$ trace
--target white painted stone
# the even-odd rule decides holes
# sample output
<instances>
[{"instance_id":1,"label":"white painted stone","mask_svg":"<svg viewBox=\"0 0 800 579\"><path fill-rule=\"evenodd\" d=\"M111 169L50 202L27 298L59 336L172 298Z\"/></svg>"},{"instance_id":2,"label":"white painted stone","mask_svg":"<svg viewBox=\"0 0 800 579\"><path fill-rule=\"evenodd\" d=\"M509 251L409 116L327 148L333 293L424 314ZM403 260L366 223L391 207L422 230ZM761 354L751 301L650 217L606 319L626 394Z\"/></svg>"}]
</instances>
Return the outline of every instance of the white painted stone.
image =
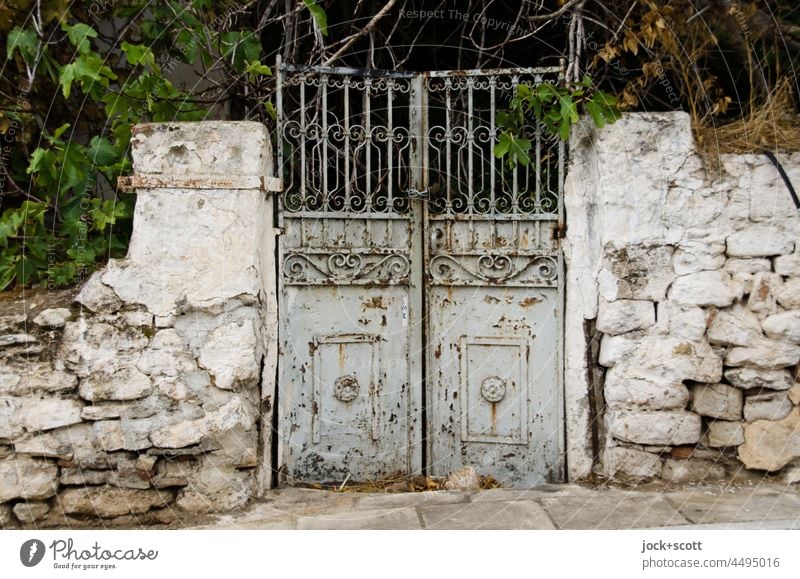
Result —
<instances>
[{"instance_id":1,"label":"white painted stone","mask_svg":"<svg viewBox=\"0 0 800 579\"><path fill-rule=\"evenodd\" d=\"M675 280L670 289L670 299L681 305L712 306L724 307L731 304L738 297L738 291L729 274L722 270L715 271L704 271L679 277Z\"/></svg>"},{"instance_id":2,"label":"white painted stone","mask_svg":"<svg viewBox=\"0 0 800 579\"><path fill-rule=\"evenodd\" d=\"M760 420L766 420L775 421L780 420L786 417L792 409L792 404L788 397L788 392L771 392L747 396L744 405L744 417L747 422L752 422Z\"/></svg>"},{"instance_id":3,"label":"white painted stone","mask_svg":"<svg viewBox=\"0 0 800 579\"><path fill-rule=\"evenodd\" d=\"M642 341L630 358L626 359L623 366L616 365L614 370L631 378L639 378L660 383L674 383L690 380L698 382L720 382L722 375L722 360L707 342L693 342L667 337L666 338L651 336Z\"/></svg>"},{"instance_id":4,"label":"white painted stone","mask_svg":"<svg viewBox=\"0 0 800 579\"><path fill-rule=\"evenodd\" d=\"M196 366L185 341L175 329L169 328L160 330L153 338L148 348L142 353L137 365L138 369L148 375L178 376L183 373L195 370Z\"/></svg>"},{"instance_id":5,"label":"white painted stone","mask_svg":"<svg viewBox=\"0 0 800 579\"><path fill-rule=\"evenodd\" d=\"M660 245L650 246L636 246L614 249L608 248L602 262L604 266L599 275L599 291L601 296L608 301L624 299L644 300L658 302L664 300L668 288L675 278L674 270L672 265L673 247Z\"/></svg>"},{"instance_id":6,"label":"white painted stone","mask_svg":"<svg viewBox=\"0 0 800 579\"><path fill-rule=\"evenodd\" d=\"M219 389L232 390L236 384L257 378L259 367L256 356L258 348L256 332L252 320L242 320L221 326L209 332L207 340L201 349L198 361L200 366L208 370L214 377L214 383Z\"/></svg>"},{"instance_id":7,"label":"white painted stone","mask_svg":"<svg viewBox=\"0 0 800 579\"><path fill-rule=\"evenodd\" d=\"M47 328L62 328L71 315L70 309L65 308L52 308L41 311L33 320L34 324Z\"/></svg>"},{"instance_id":8,"label":"white painted stone","mask_svg":"<svg viewBox=\"0 0 800 579\"><path fill-rule=\"evenodd\" d=\"M754 275L752 285L747 304L747 308L754 312L765 316L774 313L777 309L776 295L779 293L782 285L782 280L780 276L771 272L759 272Z\"/></svg>"},{"instance_id":9,"label":"white painted stone","mask_svg":"<svg viewBox=\"0 0 800 579\"><path fill-rule=\"evenodd\" d=\"M174 492L162 490L150 490L126 489L109 486L100 486L96 487L78 487L68 488L59 493L59 508L66 514L109 518L132 514L142 514L154 509L161 508L169 504L174 499Z\"/></svg>"},{"instance_id":10,"label":"white painted stone","mask_svg":"<svg viewBox=\"0 0 800 579\"><path fill-rule=\"evenodd\" d=\"M603 335L598 356L598 361L601 366L612 368L616 363L632 354L639 345L642 339L641 337L633 337L629 334L620 336Z\"/></svg>"},{"instance_id":11,"label":"white painted stone","mask_svg":"<svg viewBox=\"0 0 800 579\"><path fill-rule=\"evenodd\" d=\"M720 310L712 315L712 321L707 334L709 344L722 345L750 346L763 337L761 325L757 316L737 303L733 307Z\"/></svg>"},{"instance_id":12,"label":"white painted stone","mask_svg":"<svg viewBox=\"0 0 800 579\"><path fill-rule=\"evenodd\" d=\"M480 490L481 486L481 478L476 469L472 466L465 466L451 473L445 478L444 485L445 490L458 491L473 491Z\"/></svg>"},{"instance_id":13,"label":"white painted stone","mask_svg":"<svg viewBox=\"0 0 800 579\"><path fill-rule=\"evenodd\" d=\"M200 464L194 469L185 471L185 477L192 483L179 491L176 501L177 506L192 512L216 512L236 509L247 503L253 493L254 479L253 469L236 469L212 463L211 457L204 457Z\"/></svg>"},{"instance_id":14,"label":"white painted stone","mask_svg":"<svg viewBox=\"0 0 800 579\"><path fill-rule=\"evenodd\" d=\"M137 330L116 328L110 324L93 321L89 323L86 318L80 317L75 321L66 323L63 336L60 356L67 368L83 378L95 373L103 373L135 363L141 352L146 346L149 340L146 336Z\"/></svg>"},{"instance_id":15,"label":"white painted stone","mask_svg":"<svg viewBox=\"0 0 800 579\"><path fill-rule=\"evenodd\" d=\"M704 441L706 446L713 448L723 448L737 446L744 442L744 427L742 421L730 421L714 420L709 423L707 432Z\"/></svg>"},{"instance_id":16,"label":"white painted stone","mask_svg":"<svg viewBox=\"0 0 800 579\"><path fill-rule=\"evenodd\" d=\"M640 329L645 329L655 324L655 308L653 302L641 300L618 300L613 302L601 301L598 312L597 325L598 331L611 335L617 335Z\"/></svg>"},{"instance_id":17,"label":"white painted stone","mask_svg":"<svg viewBox=\"0 0 800 579\"><path fill-rule=\"evenodd\" d=\"M620 440L637 444L658 445L672 445L693 444L699 442L701 437L701 417L695 413L675 411L616 411L609 414L609 428L611 436Z\"/></svg>"},{"instance_id":18,"label":"white painted stone","mask_svg":"<svg viewBox=\"0 0 800 579\"><path fill-rule=\"evenodd\" d=\"M789 233L774 226L761 224L752 225L745 230L733 233L726 238L726 253L732 257L766 257L787 254L792 251L794 242Z\"/></svg>"},{"instance_id":19,"label":"white painted stone","mask_svg":"<svg viewBox=\"0 0 800 579\"><path fill-rule=\"evenodd\" d=\"M678 459L666 458L661 477L664 481L676 483L695 482L724 479L726 475L724 467L717 462L710 460L686 459Z\"/></svg>"},{"instance_id":20,"label":"white painted stone","mask_svg":"<svg viewBox=\"0 0 800 579\"><path fill-rule=\"evenodd\" d=\"M20 366L7 366L0 361L0 395L23 396L30 395L36 392L51 393L68 391L74 389L77 385L77 379L74 375L58 370L54 370L48 362L41 363L30 360Z\"/></svg>"},{"instance_id":21,"label":"white painted stone","mask_svg":"<svg viewBox=\"0 0 800 579\"><path fill-rule=\"evenodd\" d=\"M14 515L24 524L31 524L43 518L50 511L50 507L47 503L41 502L28 501L17 503L13 508Z\"/></svg>"},{"instance_id":22,"label":"white painted stone","mask_svg":"<svg viewBox=\"0 0 800 579\"><path fill-rule=\"evenodd\" d=\"M708 314L702 308L694 306L681 306L668 302L661 302L658 308L658 324L664 326L666 330L665 334L681 340L693 341L700 341L706 333Z\"/></svg>"},{"instance_id":23,"label":"white painted stone","mask_svg":"<svg viewBox=\"0 0 800 579\"><path fill-rule=\"evenodd\" d=\"M772 315L763 320L762 326L768 337L777 340L787 340L796 344L800 344L800 310L793 310Z\"/></svg>"},{"instance_id":24,"label":"white painted stone","mask_svg":"<svg viewBox=\"0 0 800 579\"><path fill-rule=\"evenodd\" d=\"M747 389L764 388L774 390L786 390L790 388L794 382L794 380L789 370L767 370L756 368L743 367L745 368L734 368L725 370L724 375L727 382L738 388Z\"/></svg>"},{"instance_id":25,"label":"white painted stone","mask_svg":"<svg viewBox=\"0 0 800 579\"><path fill-rule=\"evenodd\" d=\"M5 397L0 399L0 416L8 419L0 421L0 438L15 438L25 431L30 432L49 430L81 422L80 416L82 405L79 401L54 398L24 397Z\"/></svg>"},{"instance_id":26,"label":"white painted stone","mask_svg":"<svg viewBox=\"0 0 800 579\"><path fill-rule=\"evenodd\" d=\"M789 277L800 278L800 253L792 253L794 254L779 256L774 259L774 271L779 275Z\"/></svg>"},{"instance_id":27,"label":"white painted stone","mask_svg":"<svg viewBox=\"0 0 800 579\"><path fill-rule=\"evenodd\" d=\"M216 410L199 419L185 421L159 428L150 433L150 439L153 445L162 448L181 448L197 444L205 437L232 429L238 426L250 428L254 421L240 397L235 397Z\"/></svg>"},{"instance_id":28,"label":"white painted stone","mask_svg":"<svg viewBox=\"0 0 800 579\"><path fill-rule=\"evenodd\" d=\"M137 420L132 419L128 420L102 420L94 422L93 426L95 438L100 448L107 452L122 450L143 450L152 446L148 436L153 426L153 422L147 419Z\"/></svg>"},{"instance_id":29,"label":"white painted stone","mask_svg":"<svg viewBox=\"0 0 800 579\"><path fill-rule=\"evenodd\" d=\"M662 462L658 455L626 447L613 447L606 450L605 455L605 464L607 473L610 477L623 480L647 480L659 477L662 469Z\"/></svg>"},{"instance_id":30,"label":"white painted stone","mask_svg":"<svg viewBox=\"0 0 800 579\"><path fill-rule=\"evenodd\" d=\"M759 420L745 425L744 429L745 437L745 443L738 448L738 456L747 468L772 472L777 471L793 460L800 457L800 408L794 408L786 417L778 421Z\"/></svg>"},{"instance_id":31,"label":"white painted stone","mask_svg":"<svg viewBox=\"0 0 800 579\"><path fill-rule=\"evenodd\" d=\"M37 343L38 339L34 335L22 333L17 334L8 334L0 336L0 347L5 347L9 346L33 344Z\"/></svg>"},{"instance_id":32,"label":"white painted stone","mask_svg":"<svg viewBox=\"0 0 800 579\"><path fill-rule=\"evenodd\" d=\"M106 373L94 374L80 381L79 394L83 399L95 402L106 401L120 401L140 399L148 395L152 389L150 378L134 367L124 367L111 374Z\"/></svg>"},{"instance_id":33,"label":"white painted stone","mask_svg":"<svg viewBox=\"0 0 800 579\"><path fill-rule=\"evenodd\" d=\"M685 385L679 382L675 383L663 383L647 380L627 377L618 367L607 371L604 387L604 393L607 406L611 409L644 409L655 410L684 409L689 401L689 391Z\"/></svg>"},{"instance_id":34,"label":"white painted stone","mask_svg":"<svg viewBox=\"0 0 800 579\"><path fill-rule=\"evenodd\" d=\"M40 500L48 498L56 494L58 483L58 469L54 464L43 459L35 459L22 456L0 459L0 503L16 499L33 500Z\"/></svg>"},{"instance_id":35,"label":"white painted stone","mask_svg":"<svg viewBox=\"0 0 800 579\"><path fill-rule=\"evenodd\" d=\"M79 486L90 485L99 485L107 483L111 472L110 470L96 470L78 467L61 468L60 483L63 485L75 485Z\"/></svg>"},{"instance_id":36,"label":"white painted stone","mask_svg":"<svg viewBox=\"0 0 800 579\"><path fill-rule=\"evenodd\" d=\"M752 274L760 272L768 272L772 270L772 262L767 258L728 258L724 265L724 269L731 274L740 273L745 273Z\"/></svg>"},{"instance_id":37,"label":"white painted stone","mask_svg":"<svg viewBox=\"0 0 800 579\"><path fill-rule=\"evenodd\" d=\"M51 432L30 434L19 437L13 440L15 454L46 458L71 459L73 454L71 445L67 443L61 438L55 435Z\"/></svg>"},{"instance_id":38,"label":"white painted stone","mask_svg":"<svg viewBox=\"0 0 800 579\"><path fill-rule=\"evenodd\" d=\"M800 278L791 278L785 282L777 293L776 298L778 303L784 308L789 310L794 309L800 309Z\"/></svg>"},{"instance_id":39,"label":"white painted stone","mask_svg":"<svg viewBox=\"0 0 800 579\"><path fill-rule=\"evenodd\" d=\"M800 361L800 347L790 343L763 338L749 347L733 347L726 353L725 364L732 367L751 366L764 369L778 369L793 366Z\"/></svg>"},{"instance_id":40,"label":"white painted stone","mask_svg":"<svg viewBox=\"0 0 800 579\"><path fill-rule=\"evenodd\" d=\"M723 420L738 420L742 418L743 396L742 390L724 384L718 383L716 384L697 384L692 387L692 410L701 415Z\"/></svg>"},{"instance_id":41,"label":"white painted stone","mask_svg":"<svg viewBox=\"0 0 800 579\"><path fill-rule=\"evenodd\" d=\"M79 293L74 300L92 312L113 312L118 310L121 306L122 302L112 288L102 282L101 278L104 272L98 271L91 275L89 279L84 283Z\"/></svg>"},{"instance_id":42,"label":"white painted stone","mask_svg":"<svg viewBox=\"0 0 800 579\"><path fill-rule=\"evenodd\" d=\"M154 317L150 312L139 310L128 311L122 313L122 317L126 325L133 327L148 327L154 325Z\"/></svg>"},{"instance_id":43,"label":"white painted stone","mask_svg":"<svg viewBox=\"0 0 800 579\"><path fill-rule=\"evenodd\" d=\"M716 270L721 268L725 264L726 258L724 252L726 246L722 243L713 243L709 244L701 241L686 241L681 244L674 254L673 266L677 275L681 276L707 270Z\"/></svg>"}]
</instances>

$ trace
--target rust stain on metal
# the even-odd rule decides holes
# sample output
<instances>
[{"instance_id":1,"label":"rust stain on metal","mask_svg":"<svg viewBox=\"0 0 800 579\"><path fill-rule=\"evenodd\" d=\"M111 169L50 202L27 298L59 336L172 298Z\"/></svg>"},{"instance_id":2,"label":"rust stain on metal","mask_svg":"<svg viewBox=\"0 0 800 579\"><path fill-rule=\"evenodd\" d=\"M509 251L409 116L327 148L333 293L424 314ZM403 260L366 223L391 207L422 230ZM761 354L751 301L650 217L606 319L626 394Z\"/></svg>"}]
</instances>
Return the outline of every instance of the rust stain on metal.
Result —
<instances>
[{"instance_id":1,"label":"rust stain on metal","mask_svg":"<svg viewBox=\"0 0 800 579\"><path fill-rule=\"evenodd\" d=\"M343 342L339 344L338 351L338 358L339 362L340 372L344 372L346 360L346 344Z\"/></svg>"},{"instance_id":2,"label":"rust stain on metal","mask_svg":"<svg viewBox=\"0 0 800 579\"><path fill-rule=\"evenodd\" d=\"M527 308L538 303L542 302L542 300L541 299L530 296L526 298L525 298L519 302L519 305L524 308Z\"/></svg>"},{"instance_id":3,"label":"rust stain on metal","mask_svg":"<svg viewBox=\"0 0 800 579\"><path fill-rule=\"evenodd\" d=\"M483 301L490 304L495 304L500 303L501 300L499 298L487 294L484 298Z\"/></svg>"},{"instance_id":4,"label":"rust stain on metal","mask_svg":"<svg viewBox=\"0 0 800 579\"><path fill-rule=\"evenodd\" d=\"M386 307L383 302L382 296L375 296L367 300L362 301L362 308L367 309L385 309Z\"/></svg>"}]
</instances>

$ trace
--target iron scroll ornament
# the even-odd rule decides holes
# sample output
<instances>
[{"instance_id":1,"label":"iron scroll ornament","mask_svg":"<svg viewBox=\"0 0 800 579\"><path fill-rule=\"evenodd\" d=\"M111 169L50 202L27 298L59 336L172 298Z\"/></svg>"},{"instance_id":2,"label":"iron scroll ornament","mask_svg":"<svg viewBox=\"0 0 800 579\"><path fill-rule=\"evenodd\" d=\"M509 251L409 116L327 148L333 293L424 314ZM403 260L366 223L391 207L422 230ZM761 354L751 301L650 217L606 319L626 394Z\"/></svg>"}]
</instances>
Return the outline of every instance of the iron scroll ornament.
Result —
<instances>
[{"instance_id":1,"label":"iron scroll ornament","mask_svg":"<svg viewBox=\"0 0 800 579\"><path fill-rule=\"evenodd\" d=\"M458 281L463 279L466 273L467 281L479 281L495 284L501 284L519 278L527 272L532 279L532 283L539 283L546 285L554 283L558 276L558 267L556 258L551 256L514 256L498 254L489 254L483 255L474 260L474 265L467 263L469 257L441 254L435 256L430 263L432 273L434 281L439 282Z\"/></svg>"}]
</instances>

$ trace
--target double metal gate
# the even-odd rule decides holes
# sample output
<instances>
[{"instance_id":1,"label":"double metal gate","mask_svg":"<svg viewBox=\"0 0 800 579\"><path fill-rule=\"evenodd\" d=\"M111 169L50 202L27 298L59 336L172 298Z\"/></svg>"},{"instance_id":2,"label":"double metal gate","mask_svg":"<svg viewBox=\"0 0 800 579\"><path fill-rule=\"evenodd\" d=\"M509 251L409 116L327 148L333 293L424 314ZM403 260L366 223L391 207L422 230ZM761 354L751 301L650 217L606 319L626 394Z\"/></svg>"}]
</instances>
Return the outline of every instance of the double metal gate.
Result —
<instances>
[{"instance_id":1,"label":"double metal gate","mask_svg":"<svg viewBox=\"0 0 800 579\"><path fill-rule=\"evenodd\" d=\"M557 232L562 221L563 144L547 136L540 126L525 126L522 134L532 142L530 165L511 168L492 155L498 132L494 116L514 96L518 84L560 79L560 68L432 72L421 74L316 67L277 64L277 157L285 187L280 203L279 279L280 341L278 458L282 485L300 482L361 481L425 472L439 476L469 464L507 484L526 485L564 479L561 370L562 262Z\"/></svg>"}]
</instances>

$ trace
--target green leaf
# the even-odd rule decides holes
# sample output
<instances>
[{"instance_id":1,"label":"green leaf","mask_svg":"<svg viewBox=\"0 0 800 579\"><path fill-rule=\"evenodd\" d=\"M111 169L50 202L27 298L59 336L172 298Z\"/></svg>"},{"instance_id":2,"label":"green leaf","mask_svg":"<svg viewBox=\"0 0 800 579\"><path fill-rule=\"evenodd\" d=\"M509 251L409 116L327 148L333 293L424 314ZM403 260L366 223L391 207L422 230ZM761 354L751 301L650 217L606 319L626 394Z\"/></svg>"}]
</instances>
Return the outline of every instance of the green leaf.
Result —
<instances>
[{"instance_id":1,"label":"green leaf","mask_svg":"<svg viewBox=\"0 0 800 579\"><path fill-rule=\"evenodd\" d=\"M88 157L94 165L104 166L112 164L118 159L119 155L117 150L107 138L95 136L91 140L87 152Z\"/></svg>"},{"instance_id":2,"label":"green leaf","mask_svg":"<svg viewBox=\"0 0 800 579\"><path fill-rule=\"evenodd\" d=\"M518 138L512 140L509 150L510 158L514 163L519 163L526 167L529 164L530 160L529 154L532 144L528 139L522 138Z\"/></svg>"},{"instance_id":3,"label":"green leaf","mask_svg":"<svg viewBox=\"0 0 800 579\"><path fill-rule=\"evenodd\" d=\"M12 59L14 51L17 50L28 65L32 65L36 59L38 52L40 43L35 31L28 29L23 29L19 27L14 27L8 34L6 47L7 55L7 60Z\"/></svg>"},{"instance_id":4,"label":"green leaf","mask_svg":"<svg viewBox=\"0 0 800 579\"><path fill-rule=\"evenodd\" d=\"M317 5L315 0L303 0L304 4L311 14L314 19L316 24L323 36L328 36L327 25L327 16L323 8Z\"/></svg>"},{"instance_id":5,"label":"green leaf","mask_svg":"<svg viewBox=\"0 0 800 579\"><path fill-rule=\"evenodd\" d=\"M72 84L75 79L75 64L69 64L62 67L59 77L59 83L62 89L63 96L67 99L70 97Z\"/></svg>"},{"instance_id":6,"label":"green leaf","mask_svg":"<svg viewBox=\"0 0 800 579\"><path fill-rule=\"evenodd\" d=\"M136 65L148 66L153 69L156 69L155 57L151 49L143 45L135 45L122 41L121 48L126 55L128 61L131 65L138 66Z\"/></svg>"},{"instance_id":7,"label":"green leaf","mask_svg":"<svg viewBox=\"0 0 800 579\"><path fill-rule=\"evenodd\" d=\"M494 154L496 158L501 158L508 154L513 138L508 132L504 132L499 134L498 142L495 146L493 150Z\"/></svg>"},{"instance_id":8,"label":"green leaf","mask_svg":"<svg viewBox=\"0 0 800 579\"><path fill-rule=\"evenodd\" d=\"M277 112L275 108L275 107L271 101L265 101L264 103L264 107L267 113L273 121L277 119Z\"/></svg>"},{"instance_id":9,"label":"green leaf","mask_svg":"<svg viewBox=\"0 0 800 579\"><path fill-rule=\"evenodd\" d=\"M272 72L269 66L265 65L258 61L252 61L254 62L247 61L246 64L245 72L249 74L254 78L259 75L271 75Z\"/></svg>"},{"instance_id":10,"label":"green leaf","mask_svg":"<svg viewBox=\"0 0 800 579\"><path fill-rule=\"evenodd\" d=\"M91 50L91 39L97 38L97 32L91 27L83 23L78 23L71 26L63 21L61 27L67 34L70 41L76 48L79 54L88 54Z\"/></svg>"}]
</instances>

